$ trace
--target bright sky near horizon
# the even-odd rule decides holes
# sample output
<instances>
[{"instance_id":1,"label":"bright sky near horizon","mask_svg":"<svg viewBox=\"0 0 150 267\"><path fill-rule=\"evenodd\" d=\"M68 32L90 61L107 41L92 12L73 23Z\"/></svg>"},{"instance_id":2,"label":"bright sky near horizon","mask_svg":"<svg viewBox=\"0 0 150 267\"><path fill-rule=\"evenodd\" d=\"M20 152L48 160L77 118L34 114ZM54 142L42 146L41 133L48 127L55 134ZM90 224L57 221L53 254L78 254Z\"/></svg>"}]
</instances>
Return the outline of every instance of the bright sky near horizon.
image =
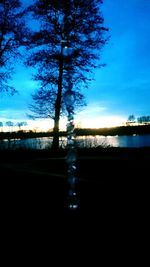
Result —
<instances>
[{"instance_id":1,"label":"bright sky near horizon","mask_svg":"<svg viewBox=\"0 0 150 267\"><path fill-rule=\"evenodd\" d=\"M75 119L80 126L85 127L103 127L119 125L127 120L128 116L132 114L136 117L150 115L150 0L104 0L102 7L102 13L104 17L104 25L109 28L110 41L104 48L102 53L101 62L108 64L104 67L96 70L94 74L95 80L91 82L88 90L84 93L86 98L87 106L80 112L76 115ZM32 79L32 73L30 69L26 69L20 64L16 66L16 73L14 74L12 83L19 92L12 97L2 94L0 95L1 99L0 110L0 121L24 121L28 120L28 116L29 110L28 105L32 102L31 95L36 88L36 84ZM34 127L43 127L42 121L34 121ZM45 126L50 128L54 125L47 120ZM32 126L32 121L28 121L29 125ZM24 2L31 2L27 0Z\"/></svg>"}]
</instances>

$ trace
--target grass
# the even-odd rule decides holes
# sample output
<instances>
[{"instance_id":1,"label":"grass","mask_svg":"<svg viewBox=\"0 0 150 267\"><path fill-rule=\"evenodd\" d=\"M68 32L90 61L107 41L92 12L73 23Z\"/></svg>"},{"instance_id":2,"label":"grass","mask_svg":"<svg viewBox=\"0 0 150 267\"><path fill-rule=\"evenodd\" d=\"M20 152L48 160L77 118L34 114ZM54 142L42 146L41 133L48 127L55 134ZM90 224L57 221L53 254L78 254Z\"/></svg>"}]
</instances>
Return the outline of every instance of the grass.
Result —
<instances>
[{"instance_id":1,"label":"grass","mask_svg":"<svg viewBox=\"0 0 150 267\"><path fill-rule=\"evenodd\" d=\"M79 201L79 208L75 211L71 211L67 209L68 184L67 177L66 149L60 149L56 154L50 150L12 150L0 151L0 175L2 206L2 217L6 222L7 229L10 229L10 224L17 232L27 228L30 233L31 229L36 229L35 232L42 231L47 234L50 228L62 231L72 231L86 227L92 231L95 229L101 229L103 234L107 232L118 231L119 227L123 226L125 231L129 230L129 224L139 225L139 218L145 221L149 208L149 174L150 148L109 148L82 148L77 151L77 158L76 165L77 169L76 174L78 181L76 188Z\"/></svg>"}]
</instances>

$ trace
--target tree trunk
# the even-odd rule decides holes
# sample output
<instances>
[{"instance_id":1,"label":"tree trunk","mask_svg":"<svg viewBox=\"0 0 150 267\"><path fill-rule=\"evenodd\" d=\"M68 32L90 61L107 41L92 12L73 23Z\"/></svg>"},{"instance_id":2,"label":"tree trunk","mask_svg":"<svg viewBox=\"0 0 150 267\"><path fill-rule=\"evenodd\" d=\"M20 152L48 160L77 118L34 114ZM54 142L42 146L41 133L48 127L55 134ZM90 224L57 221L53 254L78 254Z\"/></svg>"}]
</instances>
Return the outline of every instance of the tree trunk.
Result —
<instances>
[{"instance_id":1,"label":"tree trunk","mask_svg":"<svg viewBox=\"0 0 150 267\"><path fill-rule=\"evenodd\" d=\"M59 148L59 129L60 113L61 105L62 89L62 83L63 67L63 43L61 46L61 50L59 66L59 72L58 85L58 89L57 96L55 104L55 112L54 123L53 134L53 138L52 149L54 150L58 150Z\"/></svg>"}]
</instances>

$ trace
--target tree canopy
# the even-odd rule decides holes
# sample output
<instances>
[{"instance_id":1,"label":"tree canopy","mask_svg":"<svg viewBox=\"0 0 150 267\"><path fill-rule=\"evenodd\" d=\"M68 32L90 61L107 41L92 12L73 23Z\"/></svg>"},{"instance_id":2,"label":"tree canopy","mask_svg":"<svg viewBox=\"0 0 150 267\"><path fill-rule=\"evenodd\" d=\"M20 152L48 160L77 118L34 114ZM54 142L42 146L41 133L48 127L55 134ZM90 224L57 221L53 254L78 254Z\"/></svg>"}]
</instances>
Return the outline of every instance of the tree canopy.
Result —
<instances>
[{"instance_id":1,"label":"tree canopy","mask_svg":"<svg viewBox=\"0 0 150 267\"><path fill-rule=\"evenodd\" d=\"M10 92L13 94L15 92L15 88L12 87L8 85L8 80L11 78L12 72L14 68L14 59L18 58L21 55L19 49L24 43L26 39L25 35L27 34L27 29L25 26L24 18L25 12L22 8L21 3L19 0L3 0L1 1L0 2L0 92L5 91Z\"/></svg>"},{"instance_id":2,"label":"tree canopy","mask_svg":"<svg viewBox=\"0 0 150 267\"><path fill-rule=\"evenodd\" d=\"M36 68L35 80L40 82L40 88L36 95L32 96L38 111L42 108L42 103L45 104L45 100L49 95L49 107L52 111L54 119L54 139L56 142L56 146L58 146L58 142L59 122L61 114L62 105L64 102L64 98L66 91L70 88L78 101L82 99L81 88L88 88L88 82L91 81L93 72L95 68L103 66L105 64L100 63L102 49L109 38L104 34L109 30L103 26L104 20L101 10L102 0L80 0L82 1L72 0L52 1L42 0L38 0L27 9L32 14L32 18L37 22L37 27L32 28L32 22L31 25L31 33L29 36L28 42L29 56L27 61L27 65ZM39 100L42 95L44 102Z\"/></svg>"}]
</instances>

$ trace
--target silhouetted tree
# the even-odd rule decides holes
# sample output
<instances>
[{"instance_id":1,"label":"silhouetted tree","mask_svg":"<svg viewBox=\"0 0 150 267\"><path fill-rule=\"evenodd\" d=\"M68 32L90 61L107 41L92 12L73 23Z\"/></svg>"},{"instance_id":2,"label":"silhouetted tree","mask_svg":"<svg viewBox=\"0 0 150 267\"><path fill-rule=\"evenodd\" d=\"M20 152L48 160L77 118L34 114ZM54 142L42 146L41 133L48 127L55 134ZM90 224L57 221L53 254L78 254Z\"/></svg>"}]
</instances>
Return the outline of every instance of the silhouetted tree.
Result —
<instances>
[{"instance_id":1,"label":"silhouetted tree","mask_svg":"<svg viewBox=\"0 0 150 267\"><path fill-rule=\"evenodd\" d=\"M28 116L33 119L40 118L49 118L53 120L55 119L55 108L56 92L46 88L41 88L38 90L33 94L32 95L32 104L29 105L29 108L31 112ZM76 91L75 94L75 104L74 102L75 108L76 110L80 110L82 107L86 105L84 97L80 92ZM60 109L60 116L65 116L66 114L65 104L64 97L65 97L62 92L61 106Z\"/></svg>"},{"instance_id":2,"label":"silhouetted tree","mask_svg":"<svg viewBox=\"0 0 150 267\"><path fill-rule=\"evenodd\" d=\"M0 128L2 132L3 129L3 122L0 122Z\"/></svg>"},{"instance_id":3,"label":"silhouetted tree","mask_svg":"<svg viewBox=\"0 0 150 267\"><path fill-rule=\"evenodd\" d=\"M21 127L26 126L27 126L27 122L21 121L23 122L18 122L17 125L19 128L20 131L21 129Z\"/></svg>"},{"instance_id":4,"label":"silhouetted tree","mask_svg":"<svg viewBox=\"0 0 150 267\"><path fill-rule=\"evenodd\" d=\"M137 118L138 123L146 123L144 124L150 123L150 116L142 116Z\"/></svg>"},{"instance_id":5,"label":"silhouetted tree","mask_svg":"<svg viewBox=\"0 0 150 267\"><path fill-rule=\"evenodd\" d=\"M27 31L23 18L25 13L22 9L21 6L21 2L18 0L4 0L0 1L0 92L4 91L9 92L12 94L16 91L13 87L8 85L8 81L11 77L13 69L14 63L16 59L20 54L19 48L25 41L26 40L25 35Z\"/></svg>"},{"instance_id":6,"label":"silhouetted tree","mask_svg":"<svg viewBox=\"0 0 150 267\"><path fill-rule=\"evenodd\" d=\"M132 123L136 121L134 120L136 120L134 115L132 114L133 115L129 115L127 122Z\"/></svg>"},{"instance_id":7,"label":"silhouetted tree","mask_svg":"<svg viewBox=\"0 0 150 267\"><path fill-rule=\"evenodd\" d=\"M7 125L9 127L9 131L11 131L14 125L15 124L11 121L7 121L6 123L6 127Z\"/></svg>"},{"instance_id":8,"label":"silhouetted tree","mask_svg":"<svg viewBox=\"0 0 150 267\"><path fill-rule=\"evenodd\" d=\"M29 66L37 66L37 73L34 79L40 81L41 85L41 92L47 88L51 97L55 100L51 104L50 109L54 110L54 130L53 146L56 150L59 145L59 124L62 101L62 97L67 88L67 83L68 71L70 76L70 85L72 86L72 90L79 91L84 87L88 87L88 82L92 80L92 75L94 68L103 66L99 62L102 48L106 43L108 38L105 38L104 35L107 30L103 25L104 20L101 11L102 0L58 0L54 1L50 0L37 0L29 9L33 16L38 22L37 29L30 36L30 55L27 62Z\"/></svg>"}]
</instances>

